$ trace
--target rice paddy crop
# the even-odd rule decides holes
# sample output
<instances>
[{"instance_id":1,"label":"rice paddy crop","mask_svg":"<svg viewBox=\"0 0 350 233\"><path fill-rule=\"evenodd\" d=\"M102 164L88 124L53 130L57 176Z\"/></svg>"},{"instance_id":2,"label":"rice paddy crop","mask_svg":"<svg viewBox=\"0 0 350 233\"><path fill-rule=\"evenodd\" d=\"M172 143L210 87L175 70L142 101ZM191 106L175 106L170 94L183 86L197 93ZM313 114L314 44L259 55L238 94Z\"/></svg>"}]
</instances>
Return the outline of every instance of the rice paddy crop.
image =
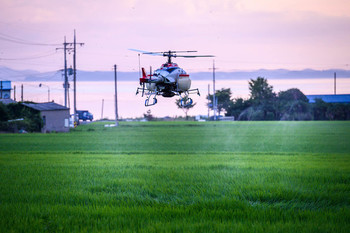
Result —
<instances>
[{"instance_id":1,"label":"rice paddy crop","mask_svg":"<svg viewBox=\"0 0 350 233\"><path fill-rule=\"evenodd\" d=\"M104 128L102 124L95 123L81 126L68 134L0 134L0 232L350 232L350 122L252 122L214 123L210 122L132 123L123 123L117 128Z\"/></svg>"}]
</instances>

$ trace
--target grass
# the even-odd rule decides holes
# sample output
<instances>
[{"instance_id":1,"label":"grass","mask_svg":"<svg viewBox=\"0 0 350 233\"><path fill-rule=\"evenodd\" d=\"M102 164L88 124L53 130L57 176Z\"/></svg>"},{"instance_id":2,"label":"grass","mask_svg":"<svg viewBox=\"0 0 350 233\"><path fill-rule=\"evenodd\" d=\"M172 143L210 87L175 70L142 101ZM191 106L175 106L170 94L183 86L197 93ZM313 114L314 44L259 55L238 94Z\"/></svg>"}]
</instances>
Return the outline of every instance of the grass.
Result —
<instances>
[{"instance_id":1,"label":"grass","mask_svg":"<svg viewBox=\"0 0 350 233\"><path fill-rule=\"evenodd\" d=\"M275 122L187 123L182 122L168 123L123 123L117 128L104 128L102 123L81 126L69 134L5 134L0 136L0 232L350 232L350 122Z\"/></svg>"},{"instance_id":2,"label":"grass","mask_svg":"<svg viewBox=\"0 0 350 233\"><path fill-rule=\"evenodd\" d=\"M20 153L24 151L41 152L79 152L144 153L201 153L220 152L277 153L350 153L350 122L242 122L226 123L198 122L188 123L180 122L168 123L164 122L134 123L123 123L120 128L105 128L103 123L81 126L72 133L68 134L29 134L25 135L11 134L1 135L0 151Z\"/></svg>"}]
</instances>

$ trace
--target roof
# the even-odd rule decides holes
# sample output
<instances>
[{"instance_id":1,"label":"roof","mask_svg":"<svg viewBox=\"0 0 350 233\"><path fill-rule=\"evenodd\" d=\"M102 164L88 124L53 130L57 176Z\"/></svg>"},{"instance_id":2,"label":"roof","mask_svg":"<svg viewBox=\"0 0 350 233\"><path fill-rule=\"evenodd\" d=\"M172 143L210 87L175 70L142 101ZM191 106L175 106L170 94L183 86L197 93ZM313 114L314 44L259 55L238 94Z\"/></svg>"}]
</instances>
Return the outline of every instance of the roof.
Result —
<instances>
[{"instance_id":1,"label":"roof","mask_svg":"<svg viewBox=\"0 0 350 233\"><path fill-rule=\"evenodd\" d=\"M8 104L15 103L17 102L11 99L0 99L0 103L1 102L6 105Z\"/></svg>"},{"instance_id":2,"label":"roof","mask_svg":"<svg viewBox=\"0 0 350 233\"><path fill-rule=\"evenodd\" d=\"M64 106L57 104L53 102L49 102L45 103L24 103L22 104L30 108L40 111L46 111L63 110L69 110L69 108L67 108Z\"/></svg>"},{"instance_id":3,"label":"roof","mask_svg":"<svg viewBox=\"0 0 350 233\"><path fill-rule=\"evenodd\" d=\"M306 95L306 96L309 100L310 103L315 103L316 98L317 99L320 99L327 103L350 103L350 94L342 94L338 95Z\"/></svg>"},{"instance_id":4,"label":"roof","mask_svg":"<svg viewBox=\"0 0 350 233\"><path fill-rule=\"evenodd\" d=\"M2 85L2 90L11 90L11 81L0 81L0 90Z\"/></svg>"}]
</instances>

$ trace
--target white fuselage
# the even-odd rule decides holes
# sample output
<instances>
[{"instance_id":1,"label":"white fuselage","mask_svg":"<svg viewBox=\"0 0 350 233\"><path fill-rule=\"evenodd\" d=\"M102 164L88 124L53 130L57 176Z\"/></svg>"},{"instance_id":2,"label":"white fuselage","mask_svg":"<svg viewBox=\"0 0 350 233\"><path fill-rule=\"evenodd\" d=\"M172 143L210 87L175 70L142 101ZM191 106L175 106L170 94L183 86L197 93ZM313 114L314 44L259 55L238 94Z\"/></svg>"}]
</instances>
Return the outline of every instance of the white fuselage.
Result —
<instances>
[{"instance_id":1,"label":"white fuselage","mask_svg":"<svg viewBox=\"0 0 350 233\"><path fill-rule=\"evenodd\" d=\"M157 82L163 82L166 84L171 84L177 82L179 75L183 74L187 74L186 73L183 69L179 68L177 64L175 63L164 63L161 68L154 71L154 73L151 79L153 80L151 82L159 83Z\"/></svg>"},{"instance_id":2,"label":"white fuselage","mask_svg":"<svg viewBox=\"0 0 350 233\"><path fill-rule=\"evenodd\" d=\"M179 66L175 63L164 63L160 69L155 70L146 86L148 90L153 91L157 91L155 90L167 92L179 91L181 92L186 91L190 88L191 84L191 79L190 81L189 77L183 69L178 67Z\"/></svg>"}]
</instances>

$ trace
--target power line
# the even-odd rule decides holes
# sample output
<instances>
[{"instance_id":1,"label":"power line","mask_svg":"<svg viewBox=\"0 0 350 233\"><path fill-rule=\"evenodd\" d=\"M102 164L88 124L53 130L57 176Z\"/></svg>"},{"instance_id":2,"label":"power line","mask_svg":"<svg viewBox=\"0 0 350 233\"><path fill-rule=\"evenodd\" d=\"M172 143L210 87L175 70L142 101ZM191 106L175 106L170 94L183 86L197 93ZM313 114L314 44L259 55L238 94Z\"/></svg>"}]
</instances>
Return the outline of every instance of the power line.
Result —
<instances>
[{"instance_id":1,"label":"power line","mask_svg":"<svg viewBox=\"0 0 350 233\"><path fill-rule=\"evenodd\" d=\"M28 41L18 38L1 33L0 34L0 40L6 41L8 42L20 44L27 45L44 46L58 46L61 44L57 44L41 43Z\"/></svg>"},{"instance_id":2,"label":"power line","mask_svg":"<svg viewBox=\"0 0 350 233\"><path fill-rule=\"evenodd\" d=\"M0 62L3 64L11 64L9 65L13 66L13 64L18 65L27 65L32 66L30 67L36 66L40 68L46 67L44 68L50 68L50 72L52 70L57 70L61 67L55 63L49 63L51 64L40 62L30 62L35 60L27 60L29 61L23 60L4 60ZM34 69L33 67L32 69Z\"/></svg>"},{"instance_id":3,"label":"power line","mask_svg":"<svg viewBox=\"0 0 350 233\"><path fill-rule=\"evenodd\" d=\"M45 57L51 56L57 53L55 51L54 53L50 52L52 53L41 55L33 56L33 57L17 58L1 58L0 56L0 61L3 60L7 61L20 60L26 60L37 59Z\"/></svg>"}]
</instances>

